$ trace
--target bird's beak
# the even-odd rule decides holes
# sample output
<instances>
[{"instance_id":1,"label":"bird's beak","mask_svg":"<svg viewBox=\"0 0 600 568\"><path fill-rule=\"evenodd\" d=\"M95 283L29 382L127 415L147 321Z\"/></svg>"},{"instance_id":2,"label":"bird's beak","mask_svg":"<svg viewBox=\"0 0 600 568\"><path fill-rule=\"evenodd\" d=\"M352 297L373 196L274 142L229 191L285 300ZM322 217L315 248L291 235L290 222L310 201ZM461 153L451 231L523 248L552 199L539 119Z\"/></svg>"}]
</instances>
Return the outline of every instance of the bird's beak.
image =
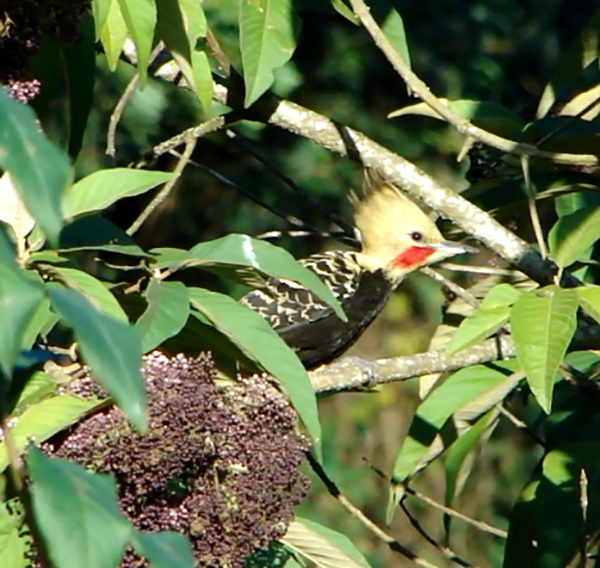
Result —
<instances>
[{"instance_id":1,"label":"bird's beak","mask_svg":"<svg viewBox=\"0 0 600 568\"><path fill-rule=\"evenodd\" d=\"M448 256L466 253L476 253L480 251L476 248L462 243L458 243L444 240L437 243L430 243L426 246L433 249L437 252Z\"/></svg>"}]
</instances>

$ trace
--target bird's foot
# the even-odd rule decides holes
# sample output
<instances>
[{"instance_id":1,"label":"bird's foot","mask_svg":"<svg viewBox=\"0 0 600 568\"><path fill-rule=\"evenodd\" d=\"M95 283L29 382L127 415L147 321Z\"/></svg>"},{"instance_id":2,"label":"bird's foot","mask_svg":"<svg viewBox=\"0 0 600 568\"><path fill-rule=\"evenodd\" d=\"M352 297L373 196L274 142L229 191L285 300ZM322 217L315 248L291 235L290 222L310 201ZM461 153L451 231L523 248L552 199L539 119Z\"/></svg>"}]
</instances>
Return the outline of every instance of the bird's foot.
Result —
<instances>
[{"instance_id":1,"label":"bird's foot","mask_svg":"<svg viewBox=\"0 0 600 568\"><path fill-rule=\"evenodd\" d=\"M329 368L343 368L354 367L360 369L361 376L360 385L356 390L371 390L377 386L379 382L379 373L376 366L373 362L366 360L356 356L346 356L335 361L329 365Z\"/></svg>"}]
</instances>

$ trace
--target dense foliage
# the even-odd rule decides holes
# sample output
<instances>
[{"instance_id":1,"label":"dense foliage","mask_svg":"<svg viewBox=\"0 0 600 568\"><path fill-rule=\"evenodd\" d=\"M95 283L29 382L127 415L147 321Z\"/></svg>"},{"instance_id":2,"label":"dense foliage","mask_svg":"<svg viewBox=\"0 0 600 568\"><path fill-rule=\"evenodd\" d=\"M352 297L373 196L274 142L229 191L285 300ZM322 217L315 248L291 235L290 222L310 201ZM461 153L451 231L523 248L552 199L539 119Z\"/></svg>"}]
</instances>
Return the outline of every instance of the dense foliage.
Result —
<instances>
[{"instance_id":1,"label":"dense foliage","mask_svg":"<svg viewBox=\"0 0 600 568\"><path fill-rule=\"evenodd\" d=\"M600 204L597 191L600 79L597 5L583 1L575 11L565 1L404 3L391 0L318 2L307 0L98 0L70 2L0 0L0 369L0 563L1 567L230 566L293 566L470 565L555 568L596 565L600 531L599 388L600 305L596 244L600 237ZM450 220L441 227L482 243L473 267L445 266L469 274L444 283L446 301L428 280L411 280L392 301L373 343L365 342L360 353L373 360L377 375L357 384L392 383L418 377L418 391L355 392L350 403L343 391L356 390L356 370L307 373L295 355L258 314L235 301L240 292L276 276L300 283L344 315L328 288L290 255L357 240L347 219L346 188L359 179L354 162L370 167ZM426 352L423 329L434 330L428 352L412 358L407 345ZM408 518L421 540L406 531L399 518ZM407 161L408 157L435 174L433 179ZM408 332L392 341L403 320ZM399 403L412 397L414 409ZM275 235L282 248L266 242ZM308 492L307 471L315 480Z\"/></svg>"}]
</instances>

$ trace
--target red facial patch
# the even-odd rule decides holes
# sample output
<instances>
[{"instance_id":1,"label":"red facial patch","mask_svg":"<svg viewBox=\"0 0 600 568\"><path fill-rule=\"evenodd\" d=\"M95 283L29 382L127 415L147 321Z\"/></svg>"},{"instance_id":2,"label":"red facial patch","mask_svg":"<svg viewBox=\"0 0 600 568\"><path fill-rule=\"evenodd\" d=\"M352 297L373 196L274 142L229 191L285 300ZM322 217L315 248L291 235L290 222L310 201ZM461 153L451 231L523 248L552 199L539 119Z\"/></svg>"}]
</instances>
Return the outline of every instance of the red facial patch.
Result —
<instances>
[{"instance_id":1,"label":"red facial patch","mask_svg":"<svg viewBox=\"0 0 600 568\"><path fill-rule=\"evenodd\" d=\"M400 268L407 268L420 263L426 259L435 252L432 248L416 246L411 246L396 257L393 262L393 266Z\"/></svg>"}]
</instances>

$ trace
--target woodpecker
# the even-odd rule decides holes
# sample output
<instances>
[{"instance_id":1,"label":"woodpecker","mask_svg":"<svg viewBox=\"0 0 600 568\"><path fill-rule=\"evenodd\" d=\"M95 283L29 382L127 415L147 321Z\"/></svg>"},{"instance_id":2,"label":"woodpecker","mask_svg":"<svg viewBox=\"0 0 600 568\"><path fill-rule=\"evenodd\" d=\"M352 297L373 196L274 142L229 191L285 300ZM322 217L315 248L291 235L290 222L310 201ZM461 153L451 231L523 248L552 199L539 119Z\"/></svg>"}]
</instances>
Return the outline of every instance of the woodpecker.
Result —
<instances>
[{"instance_id":1,"label":"woodpecker","mask_svg":"<svg viewBox=\"0 0 600 568\"><path fill-rule=\"evenodd\" d=\"M355 209L354 220L361 247L360 251L333 250L309 256L299 261L319 276L342 305L348 320L344 322L334 313L333 309L304 287L292 281L272 278L267 281L265 288L252 291L242 298L241 302L259 312L297 354L306 368L310 370L333 361L351 347L382 310L391 294L407 275L419 268L457 254L477 251L471 247L445 240L432 220L414 203L394 187L367 170L362 195L351 194L350 199Z\"/></svg>"}]
</instances>

